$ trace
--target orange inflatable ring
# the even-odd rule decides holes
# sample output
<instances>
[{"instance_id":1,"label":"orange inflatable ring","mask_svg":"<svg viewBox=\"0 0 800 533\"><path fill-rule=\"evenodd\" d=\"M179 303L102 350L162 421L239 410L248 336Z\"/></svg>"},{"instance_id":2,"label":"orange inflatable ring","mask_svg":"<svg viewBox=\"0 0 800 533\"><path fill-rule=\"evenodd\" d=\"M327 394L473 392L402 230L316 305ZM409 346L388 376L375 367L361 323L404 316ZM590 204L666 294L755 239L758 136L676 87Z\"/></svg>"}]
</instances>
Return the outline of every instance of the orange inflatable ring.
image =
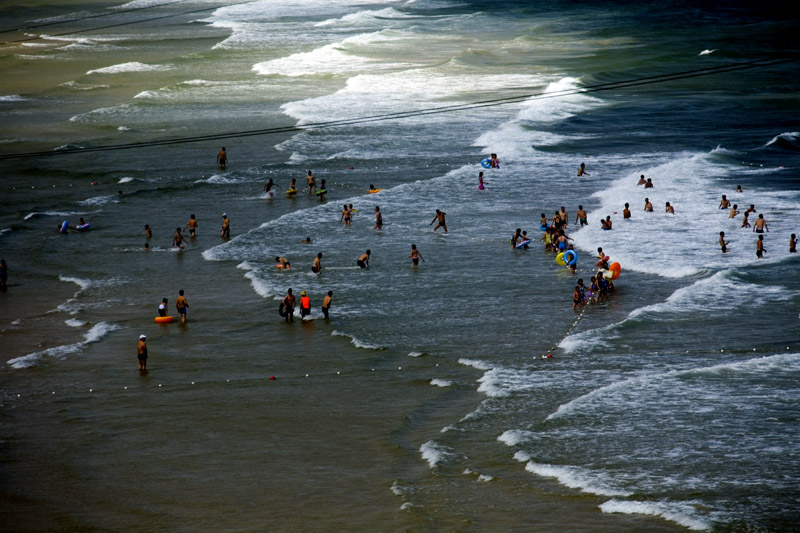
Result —
<instances>
[{"instance_id":1,"label":"orange inflatable ring","mask_svg":"<svg viewBox=\"0 0 800 533\"><path fill-rule=\"evenodd\" d=\"M172 323L175 319L171 316L158 316L156 317L155 318L155 322L158 323Z\"/></svg>"},{"instance_id":2,"label":"orange inflatable ring","mask_svg":"<svg viewBox=\"0 0 800 533\"><path fill-rule=\"evenodd\" d=\"M619 276L621 272L621 265L617 262L610 264L609 269L613 272L611 280L616 280Z\"/></svg>"}]
</instances>

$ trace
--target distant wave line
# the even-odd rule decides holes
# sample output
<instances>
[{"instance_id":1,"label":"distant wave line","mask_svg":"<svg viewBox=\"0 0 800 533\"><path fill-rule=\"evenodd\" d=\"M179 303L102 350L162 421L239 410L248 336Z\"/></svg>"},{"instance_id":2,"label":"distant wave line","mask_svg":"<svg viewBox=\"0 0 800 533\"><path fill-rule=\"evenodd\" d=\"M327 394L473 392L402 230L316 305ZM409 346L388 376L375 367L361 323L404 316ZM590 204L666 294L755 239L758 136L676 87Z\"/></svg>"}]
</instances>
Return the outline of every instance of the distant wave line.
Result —
<instances>
[{"instance_id":1,"label":"distant wave line","mask_svg":"<svg viewBox=\"0 0 800 533\"><path fill-rule=\"evenodd\" d=\"M653 84L776 65L796 61L795 57L762 59L678 72L637 78L557 91L550 93L541 92L462 104L457 104L353 118L282 127L277 127L226 133L101 146L9 154L0 155L0 160L29 157L63 155L161 146L275 134L362 124L491 107L521 102L530 99L546 99Z\"/></svg>"}]
</instances>

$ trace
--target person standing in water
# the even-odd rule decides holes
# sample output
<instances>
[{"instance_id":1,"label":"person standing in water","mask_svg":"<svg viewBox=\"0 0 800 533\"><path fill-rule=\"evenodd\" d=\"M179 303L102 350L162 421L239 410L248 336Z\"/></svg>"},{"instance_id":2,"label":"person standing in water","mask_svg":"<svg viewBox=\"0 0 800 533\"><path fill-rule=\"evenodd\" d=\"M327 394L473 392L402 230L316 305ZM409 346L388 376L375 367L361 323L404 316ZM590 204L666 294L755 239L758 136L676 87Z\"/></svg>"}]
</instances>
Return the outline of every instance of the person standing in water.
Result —
<instances>
[{"instance_id":1,"label":"person standing in water","mask_svg":"<svg viewBox=\"0 0 800 533\"><path fill-rule=\"evenodd\" d=\"M797 243L796 234L792 233L790 237L789 246L789 253L797 253L796 247ZM2 263L4 267L5 265L5 261L3 259ZM0 283L2 283L2 280L0 280Z\"/></svg>"},{"instance_id":2,"label":"person standing in water","mask_svg":"<svg viewBox=\"0 0 800 533\"><path fill-rule=\"evenodd\" d=\"M166 317L168 300L167 298L163 298L161 304L159 304L158 309L158 313L160 317Z\"/></svg>"},{"instance_id":3,"label":"person standing in water","mask_svg":"<svg viewBox=\"0 0 800 533\"><path fill-rule=\"evenodd\" d=\"M674 214L674 207L670 205L670 202L666 202L666 205L665 212L669 214Z\"/></svg>"},{"instance_id":4,"label":"person standing in water","mask_svg":"<svg viewBox=\"0 0 800 533\"><path fill-rule=\"evenodd\" d=\"M226 168L228 161L227 157L226 148L223 146L219 152L218 151L217 160L218 165L222 168Z\"/></svg>"},{"instance_id":5,"label":"person standing in water","mask_svg":"<svg viewBox=\"0 0 800 533\"><path fill-rule=\"evenodd\" d=\"M413 266L418 266L420 258L424 263L425 260L421 253L417 249L415 244L411 244L411 254L406 258L411 258Z\"/></svg>"},{"instance_id":6,"label":"person standing in water","mask_svg":"<svg viewBox=\"0 0 800 533\"><path fill-rule=\"evenodd\" d=\"M184 248L183 242L183 238L181 232L181 228L177 226L176 231L176 232L173 237L172 246L180 248L179 249L181 252Z\"/></svg>"},{"instance_id":7,"label":"person standing in water","mask_svg":"<svg viewBox=\"0 0 800 533\"><path fill-rule=\"evenodd\" d=\"M146 341L146 335L142 334L139 338L137 346L138 370L143 373L146 372L146 364L148 356Z\"/></svg>"},{"instance_id":8,"label":"person standing in water","mask_svg":"<svg viewBox=\"0 0 800 533\"><path fill-rule=\"evenodd\" d=\"M580 222L581 227L588 224L588 219L587 214L582 205L578 205L578 210L576 214L576 219L575 223ZM546 221L545 224L546 226Z\"/></svg>"},{"instance_id":9,"label":"person standing in water","mask_svg":"<svg viewBox=\"0 0 800 533\"><path fill-rule=\"evenodd\" d=\"M184 291L182 288L179 292L179 296L176 300L176 308L178 312L181 317L181 323L186 324L187 310L189 306L187 301L184 295Z\"/></svg>"},{"instance_id":10,"label":"person standing in water","mask_svg":"<svg viewBox=\"0 0 800 533\"><path fill-rule=\"evenodd\" d=\"M483 171L479 172L479 182L478 189L481 190L485 190L484 175Z\"/></svg>"},{"instance_id":11,"label":"person standing in water","mask_svg":"<svg viewBox=\"0 0 800 533\"><path fill-rule=\"evenodd\" d=\"M763 253L767 252L768 251L764 248L763 239L764 235L759 235L758 237L756 254L759 259L763 257Z\"/></svg>"},{"instance_id":12,"label":"person standing in water","mask_svg":"<svg viewBox=\"0 0 800 533\"><path fill-rule=\"evenodd\" d=\"M264 186L263 190L266 194L268 199L270 199L274 198L274 191L272 191L272 187L280 188L277 184L276 185L271 177L269 180Z\"/></svg>"},{"instance_id":13,"label":"person standing in water","mask_svg":"<svg viewBox=\"0 0 800 533\"><path fill-rule=\"evenodd\" d=\"M360 255L358 259L357 260L357 264L360 268L364 269L369 268L369 262L371 254L371 250L368 249L364 254Z\"/></svg>"},{"instance_id":14,"label":"person standing in water","mask_svg":"<svg viewBox=\"0 0 800 533\"><path fill-rule=\"evenodd\" d=\"M144 225L145 233L145 238L148 239L152 238L152 231L149 225L147 224Z\"/></svg>"},{"instance_id":15,"label":"person standing in water","mask_svg":"<svg viewBox=\"0 0 800 533\"><path fill-rule=\"evenodd\" d=\"M496 153L492 153L490 159L491 168L494 168L499 169L500 165L498 157Z\"/></svg>"},{"instance_id":16,"label":"person standing in water","mask_svg":"<svg viewBox=\"0 0 800 533\"><path fill-rule=\"evenodd\" d=\"M373 229L378 229L378 230L382 229L382 214L379 206L375 206L375 224Z\"/></svg>"},{"instance_id":17,"label":"person standing in water","mask_svg":"<svg viewBox=\"0 0 800 533\"><path fill-rule=\"evenodd\" d=\"M329 312L331 304L332 299L333 291L328 291L327 294L323 300L322 307L322 312L325 319L329 319Z\"/></svg>"},{"instance_id":18,"label":"person standing in water","mask_svg":"<svg viewBox=\"0 0 800 533\"><path fill-rule=\"evenodd\" d=\"M585 163L581 163L578 171L577 174L578 177L581 177L585 175L587 176L590 175L587 171L586 173L586 167Z\"/></svg>"},{"instance_id":19,"label":"person standing in water","mask_svg":"<svg viewBox=\"0 0 800 533\"><path fill-rule=\"evenodd\" d=\"M315 178L310 170L307 171L307 177L306 175L308 194L310 195L315 193L316 191L316 183Z\"/></svg>"},{"instance_id":20,"label":"person standing in water","mask_svg":"<svg viewBox=\"0 0 800 533\"><path fill-rule=\"evenodd\" d=\"M321 273L321 259L324 255L320 252L319 252L314 260L311 268L312 272L318 275Z\"/></svg>"},{"instance_id":21,"label":"person standing in water","mask_svg":"<svg viewBox=\"0 0 800 533\"><path fill-rule=\"evenodd\" d=\"M436 209L436 214L434 218L429 225L431 225L438 220L438 222L433 231L436 232L439 227L443 228L445 233L448 232L445 219L446 213Z\"/></svg>"},{"instance_id":22,"label":"person standing in water","mask_svg":"<svg viewBox=\"0 0 800 533\"><path fill-rule=\"evenodd\" d=\"M722 230L719 235L720 235L719 240L719 245L720 243L722 253L726 253L728 252L727 245L730 243L727 241L725 241L725 234Z\"/></svg>"},{"instance_id":23,"label":"person standing in water","mask_svg":"<svg viewBox=\"0 0 800 533\"><path fill-rule=\"evenodd\" d=\"M230 223L226 213L222 214L223 221L220 233L221 237L225 239L230 239Z\"/></svg>"},{"instance_id":24,"label":"person standing in water","mask_svg":"<svg viewBox=\"0 0 800 533\"><path fill-rule=\"evenodd\" d=\"M306 291L302 291L300 301L300 312L301 318L310 315L311 309L310 297L308 297Z\"/></svg>"},{"instance_id":25,"label":"person standing in water","mask_svg":"<svg viewBox=\"0 0 800 533\"><path fill-rule=\"evenodd\" d=\"M625 203L624 205L623 214L623 219L630 219L631 217L631 212L629 208L629 203Z\"/></svg>"},{"instance_id":26,"label":"person standing in water","mask_svg":"<svg viewBox=\"0 0 800 533\"><path fill-rule=\"evenodd\" d=\"M768 233L769 231L766 221L764 218L763 213L760 213L756 221L753 225L753 232L759 233L763 233L765 229Z\"/></svg>"},{"instance_id":27,"label":"person standing in water","mask_svg":"<svg viewBox=\"0 0 800 533\"><path fill-rule=\"evenodd\" d=\"M184 226L183 230L189 229L190 237L194 238L196 235L196 228L198 227L198 223L196 219L195 214L191 214L189 220L185 226Z\"/></svg>"},{"instance_id":28,"label":"person standing in water","mask_svg":"<svg viewBox=\"0 0 800 533\"><path fill-rule=\"evenodd\" d=\"M291 288L289 288L285 296L282 301L282 304L285 310L285 322L293 322L293 313L295 306L296 301Z\"/></svg>"}]
</instances>

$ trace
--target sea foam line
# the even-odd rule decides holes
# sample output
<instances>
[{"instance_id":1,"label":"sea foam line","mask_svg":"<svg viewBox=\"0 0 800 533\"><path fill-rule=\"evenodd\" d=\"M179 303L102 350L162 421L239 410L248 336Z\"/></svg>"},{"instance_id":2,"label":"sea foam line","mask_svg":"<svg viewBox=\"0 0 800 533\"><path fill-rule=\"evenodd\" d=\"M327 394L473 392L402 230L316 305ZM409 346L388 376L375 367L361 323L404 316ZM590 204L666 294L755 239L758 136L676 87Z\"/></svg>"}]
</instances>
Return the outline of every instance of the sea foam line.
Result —
<instances>
[{"instance_id":1,"label":"sea foam line","mask_svg":"<svg viewBox=\"0 0 800 533\"><path fill-rule=\"evenodd\" d=\"M655 502L624 501L613 499L600 505L600 509L605 513L638 514L658 516L683 526L691 530L701 531L711 529L711 524L707 521L695 516L694 509L690 502L669 502L663 501Z\"/></svg>"},{"instance_id":2,"label":"sea foam line","mask_svg":"<svg viewBox=\"0 0 800 533\"><path fill-rule=\"evenodd\" d=\"M89 344L98 341L111 332L122 328L118 325L105 322L101 322L94 325L85 335L83 341L68 345L63 345L46 349L9 360L7 363L17 369L27 368L35 365L45 357L62 357L79 351Z\"/></svg>"}]
</instances>

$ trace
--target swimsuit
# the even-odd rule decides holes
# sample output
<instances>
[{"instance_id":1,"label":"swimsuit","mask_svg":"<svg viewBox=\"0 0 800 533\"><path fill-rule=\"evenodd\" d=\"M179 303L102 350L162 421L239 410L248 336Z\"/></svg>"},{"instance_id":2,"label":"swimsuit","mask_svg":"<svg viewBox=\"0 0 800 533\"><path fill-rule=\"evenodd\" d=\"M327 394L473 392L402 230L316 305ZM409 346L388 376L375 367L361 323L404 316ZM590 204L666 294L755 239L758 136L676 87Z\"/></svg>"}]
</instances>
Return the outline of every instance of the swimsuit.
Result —
<instances>
[{"instance_id":1,"label":"swimsuit","mask_svg":"<svg viewBox=\"0 0 800 533\"><path fill-rule=\"evenodd\" d=\"M358 261L357 259L357 265L363 269L368 267L367 266L365 262L359 259Z\"/></svg>"}]
</instances>

